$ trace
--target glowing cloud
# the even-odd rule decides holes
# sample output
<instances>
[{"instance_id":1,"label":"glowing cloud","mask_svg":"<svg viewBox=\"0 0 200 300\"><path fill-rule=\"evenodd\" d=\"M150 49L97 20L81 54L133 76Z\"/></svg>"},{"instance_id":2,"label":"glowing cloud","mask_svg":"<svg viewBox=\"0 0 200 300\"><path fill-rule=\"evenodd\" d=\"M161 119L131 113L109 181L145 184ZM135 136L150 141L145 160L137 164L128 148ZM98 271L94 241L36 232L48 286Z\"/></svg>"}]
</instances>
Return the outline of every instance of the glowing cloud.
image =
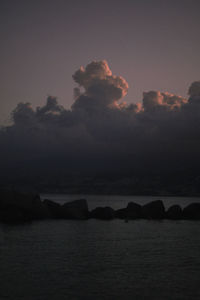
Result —
<instances>
[{"instance_id":1,"label":"glowing cloud","mask_svg":"<svg viewBox=\"0 0 200 300\"><path fill-rule=\"evenodd\" d=\"M86 66L86 68L82 67L78 70L77 70L73 76L73 78L78 85L86 90L82 94L76 87L75 94L79 96L76 97L76 101L73 108L83 108L85 104L90 105L94 105L94 103L100 106L106 106L111 105L122 98L127 94L128 88L128 84L125 79L119 76L112 75L112 73L106 61L104 60L98 62L94 61Z\"/></svg>"},{"instance_id":2,"label":"glowing cloud","mask_svg":"<svg viewBox=\"0 0 200 300\"><path fill-rule=\"evenodd\" d=\"M124 78L113 75L106 61L97 61L92 62L84 68L82 67L74 73L73 77L78 86L75 90L75 101L70 111L58 104L56 97L48 97L45 105L34 110L29 103L19 103L12 113L13 124L0 130L1 163L5 166L4 173L13 165L20 164L21 168L26 168L29 161L30 172L37 165L39 170L44 161L50 166L54 162L55 168L64 168L72 170L90 169L94 171L103 166L105 171L110 170L115 166L118 170L122 169L134 172L146 172L145 163L158 173L162 173L162 167L165 166L180 170L182 166L187 164L193 169L198 166L200 146L200 81L193 82L189 89L189 100L179 96L164 92L156 91L144 92L142 102L128 105L122 101L128 90L128 84Z\"/></svg>"}]
</instances>

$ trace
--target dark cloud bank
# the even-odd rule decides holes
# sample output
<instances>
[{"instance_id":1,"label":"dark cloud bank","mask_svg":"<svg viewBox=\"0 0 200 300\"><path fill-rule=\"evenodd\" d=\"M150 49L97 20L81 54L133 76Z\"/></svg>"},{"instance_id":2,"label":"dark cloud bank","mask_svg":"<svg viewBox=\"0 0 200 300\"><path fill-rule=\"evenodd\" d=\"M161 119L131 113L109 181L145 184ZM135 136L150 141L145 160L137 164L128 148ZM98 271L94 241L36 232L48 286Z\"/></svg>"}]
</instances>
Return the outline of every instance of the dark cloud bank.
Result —
<instances>
[{"instance_id":1,"label":"dark cloud bank","mask_svg":"<svg viewBox=\"0 0 200 300\"><path fill-rule=\"evenodd\" d=\"M122 101L128 90L128 84L124 78L113 75L106 61L94 62L82 67L74 73L73 78L77 85L74 91L74 103L69 111L60 105L55 97L48 97L45 105L34 110L29 103L19 103L12 113L13 125L0 129L1 165L1 184L32 183L44 187L69 188L70 191L100 192L161 193L200 193L200 81L192 83L188 91L189 99L164 92L152 91L144 93L142 103L128 105Z\"/></svg>"}]
</instances>

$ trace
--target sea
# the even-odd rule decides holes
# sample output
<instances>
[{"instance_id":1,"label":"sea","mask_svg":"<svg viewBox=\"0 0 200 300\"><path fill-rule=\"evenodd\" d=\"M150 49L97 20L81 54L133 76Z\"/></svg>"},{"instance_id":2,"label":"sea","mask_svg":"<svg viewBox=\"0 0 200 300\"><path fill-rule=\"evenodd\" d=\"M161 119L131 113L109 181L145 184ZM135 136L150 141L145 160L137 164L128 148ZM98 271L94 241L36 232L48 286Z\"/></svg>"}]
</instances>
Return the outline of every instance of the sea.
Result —
<instances>
[{"instance_id":1,"label":"sea","mask_svg":"<svg viewBox=\"0 0 200 300\"><path fill-rule=\"evenodd\" d=\"M189 300L200 299L200 221L192 221L182 220L178 221L164 220L160 221L150 220L135 220L127 222L116 219L109 221L91 219L86 221L68 220L47 220L18 225L10 225L0 224L0 300L104 300L126 299L135 300ZM88 200L89 210L99 206L110 206L115 209L125 207L131 200L142 205L153 200L162 199L166 209L173 204L179 204L183 207L193 202L199 202L200 198L180 197L170 197L91 195L42 194L41 199L50 199L62 203L76 199L84 198Z\"/></svg>"}]
</instances>

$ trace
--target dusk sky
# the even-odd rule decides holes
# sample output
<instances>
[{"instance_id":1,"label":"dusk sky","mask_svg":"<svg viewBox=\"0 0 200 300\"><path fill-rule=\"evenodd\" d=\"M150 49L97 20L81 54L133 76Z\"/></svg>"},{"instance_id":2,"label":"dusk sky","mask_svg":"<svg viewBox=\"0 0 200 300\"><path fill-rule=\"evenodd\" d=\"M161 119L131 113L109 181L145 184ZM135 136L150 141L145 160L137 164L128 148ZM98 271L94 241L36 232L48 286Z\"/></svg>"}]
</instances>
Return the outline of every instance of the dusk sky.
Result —
<instances>
[{"instance_id":1,"label":"dusk sky","mask_svg":"<svg viewBox=\"0 0 200 300\"><path fill-rule=\"evenodd\" d=\"M200 299L200 254L200 223L192 222L200 219L200 0L0 0L0 209L0 291L0 300L75 299L125 299L164 300L168 299L195 300ZM118 220L108 223L113 217ZM84 224L78 221L89 219Z\"/></svg>"},{"instance_id":2,"label":"dusk sky","mask_svg":"<svg viewBox=\"0 0 200 300\"><path fill-rule=\"evenodd\" d=\"M7 123L11 112L19 102L30 102L35 107L44 105L48 95L57 96L60 104L69 109L73 102L73 88L76 86L72 77L74 73L81 65L85 66L93 60L101 61L105 59L114 74L121 76L126 79L129 85L128 95L124 98L129 104L143 101L143 91L158 90L187 97L188 88L192 82L200 79L200 61L199 57L200 49L200 19L199 15L200 5L199 0L164 0L157 0L91 1L83 1L77 0L69 1L59 0L55 1L47 0L24 1L20 0L16 1L0 0L0 18L1 22L0 31L1 46L0 55L0 124Z\"/></svg>"}]
</instances>

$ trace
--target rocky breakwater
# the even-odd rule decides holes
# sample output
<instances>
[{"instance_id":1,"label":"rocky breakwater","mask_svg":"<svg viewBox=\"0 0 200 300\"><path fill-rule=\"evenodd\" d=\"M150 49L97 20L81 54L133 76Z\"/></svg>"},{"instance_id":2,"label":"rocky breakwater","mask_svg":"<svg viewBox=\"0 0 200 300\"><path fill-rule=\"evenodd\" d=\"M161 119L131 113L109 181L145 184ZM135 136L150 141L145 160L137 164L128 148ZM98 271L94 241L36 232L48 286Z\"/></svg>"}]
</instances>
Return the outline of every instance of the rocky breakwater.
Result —
<instances>
[{"instance_id":1,"label":"rocky breakwater","mask_svg":"<svg viewBox=\"0 0 200 300\"><path fill-rule=\"evenodd\" d=\"M85 220L89 218L89 213L87 201L85 199L81 199L69 202L67 202L62 205L59 204L47 199L46 198L43 202L43 203L49 212L51 218L56 219L70 219L81 220Z\"/></svg>"},{"instance_id":2,"label":"rocky breakwater","mask_svg":"<svg viewBox=\"0 0 200 300\"><path fill-rule=\"evenodd\" d=\"M44 219L50 217L50 213L46 206L41 200L39 195L33 192L22 192L17 190L13 190L1 189L0 192L0 221L7 223L15 223L35 220L38 219Z\"/></svg>"},{"instance_id":3,"label":"rocky breakwater","mask_svg":"<svg viewBox=\"0 0 200 300\"><path fill-rule=\"evenodd\" d=\"M87 201L84 199L80 199L75 201L64 203L66 204L61 205L53 201L47 199L43 201L41 200L39 195L33 192L23 192L16 190L12 190L2 189L0 192L0 222L7 223L19 223L31 221L35 220L50 219L66 219L85 220L89 218L89 214Z\"/></svg>"},{"instance_id":4,"label":"rocky breakwater","mask_svg":"<svg viewBox=\"0 0 200 300\"><path fill-rule=\"evenodd\" d=\"M118 219L122 219L126 221L139 219L158 220L168 219L171 220L200 220L200 203L193 203L182 209L179 205L173 205L166 211L162 200L158 200L150 202L142 206L142 205L132 202L128 203L126 207L116 210L115 210L110 207L98 207L90 211L88 209L88 205L86 199L80 199L65 203L62 205L51 200L46 199L42 201L37 193L26 193L13 190L0 190L0 222L7 223L20 223L34 220L49 219L85 220L92 219L107 220Z\"/></svg>"}]
</instances>

